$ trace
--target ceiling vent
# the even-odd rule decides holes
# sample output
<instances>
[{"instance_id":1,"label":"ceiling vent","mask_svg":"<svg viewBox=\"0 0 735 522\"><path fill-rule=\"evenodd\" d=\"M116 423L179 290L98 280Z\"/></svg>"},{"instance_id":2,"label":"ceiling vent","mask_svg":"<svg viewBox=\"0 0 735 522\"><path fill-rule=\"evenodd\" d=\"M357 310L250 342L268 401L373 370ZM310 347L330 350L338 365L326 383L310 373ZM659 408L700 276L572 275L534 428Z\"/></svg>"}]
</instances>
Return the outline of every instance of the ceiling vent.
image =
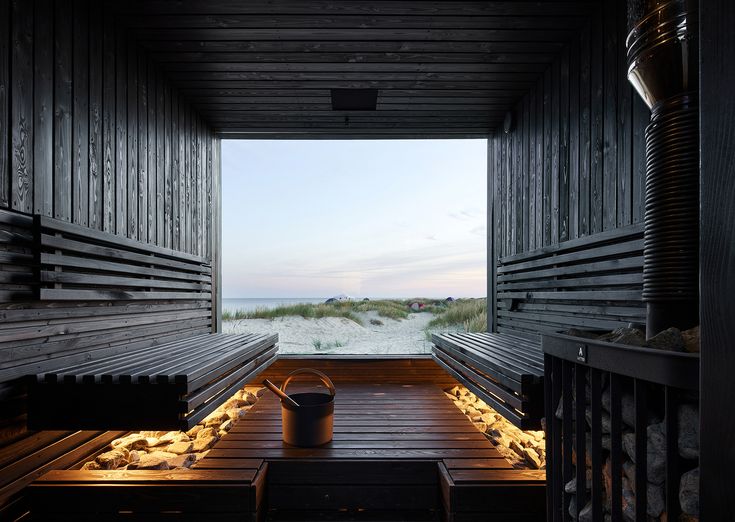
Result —
<instances>
[{"instance_id":1,"label":"ceiling vent","mask_svg":"<svg viewBox=\"0 0 735 522\"><path fill-rule=\"evenodd\" d=\"M332 109L339 111L376 111L378 89L331 89L331 93Z\"/></svg>"}]
</instances>

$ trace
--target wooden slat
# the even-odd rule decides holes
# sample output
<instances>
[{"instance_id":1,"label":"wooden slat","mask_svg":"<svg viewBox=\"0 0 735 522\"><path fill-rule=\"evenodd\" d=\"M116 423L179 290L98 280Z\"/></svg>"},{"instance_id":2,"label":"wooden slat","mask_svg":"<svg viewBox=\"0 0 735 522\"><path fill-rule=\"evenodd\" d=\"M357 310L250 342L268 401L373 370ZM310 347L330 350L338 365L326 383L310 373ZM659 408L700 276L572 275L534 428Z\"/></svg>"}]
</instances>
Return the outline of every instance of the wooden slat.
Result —
<instances>
[{"instance_id":1,"label":"wooden slat","mask_svg":"<svg viewBox=\"0 0 735 522\"><path fill-rule=\"evenodd\" d=\"M36 376L36 380L29 390L29 423L37 428L65 425L87 428L91 426L123 428L166 426L170 428L189 429L212 411L236 391L275 360L277 335L243 335L207 334L177 340L154 347L141 347L90 362L55 369ZM144 403L125 414L102 415L98 410L100 403L127 403L138 400Z\"/></svg>"}]
</instances>

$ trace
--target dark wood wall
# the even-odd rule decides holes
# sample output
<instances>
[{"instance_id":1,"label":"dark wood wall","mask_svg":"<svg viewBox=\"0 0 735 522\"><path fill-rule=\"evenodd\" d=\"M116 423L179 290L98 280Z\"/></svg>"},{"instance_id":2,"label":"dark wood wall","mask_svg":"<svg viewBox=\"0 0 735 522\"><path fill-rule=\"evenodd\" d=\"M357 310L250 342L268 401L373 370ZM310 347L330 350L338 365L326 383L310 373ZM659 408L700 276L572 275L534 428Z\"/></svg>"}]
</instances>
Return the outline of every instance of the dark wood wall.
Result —
<instances>
[{"instance_id":1,"label":"dark wood wall","mask_svg":"<svg viewBox=\"0 0 735 522\"><path fill-rule=\"evenodd\" d=\"M650 117L647 107L633 91L626 77L625 39L627 31L625 4L614 0L606 0L592 17L591 22L551 65L531 90L515 107L511 132L498 131L489 141L489 174L493 179L493 198L496 256L501 257L532 250L642 221L645 176L644 131Z\"/></svg>"},{"instance_id":2,"label":"dark wood wall","mask_svg":"<svg viewBox=\"0 0 735 522\"><path fill-rule=\"evenodd\" d=\"M731 94L735 76L732 60L735 55L735 40L732 35L732 28L735 24L735 4L727 0L702 0L700 4L701 64L700 76L701 108L701 184L700 237L701 397L701 446L700 515L702 520L731 520L735 509L732 481L728 479L735 467L735 418L731 413L735 387L733 372L735 367L735 181L735 100Z\"/></svg>"},{"instance_id":3,"label":"dark wood wall","mask_svg":"<svg viewBox=\"0 0 735 522\"><path fill-rule=\"evenodd\" d=\"M513 111L510 131L499 130L489 139L488 170L492 192L489 196L492 261L502 258L636 223L642 222L645 178L644 132L651 113L633 90L626 78L625 38L627 33L627 16L624 2L605 0L591 16L590 22L552 64L534 86L517 104Z\"/></svg>"},{"instance_id":4,"label":"dark wood wall","mask_svg":"<svg viewBox=\"0 0 735 522\"><path fill-rule=\"evenodd\" d=\"M117 22L120 17L108 10L111 3L88 0L17 0L0 2L0 520L23 485L46 468L71 465L115 434L51 432L26 432L23 375L164 340L212 330L212 303L181 301L40 302L31 300L31 214L41 214L87 227L211 259L217 222L212 202L216 202L218 141L202 119L170 84L157 66Z\"/></svg>"}]
</instances>

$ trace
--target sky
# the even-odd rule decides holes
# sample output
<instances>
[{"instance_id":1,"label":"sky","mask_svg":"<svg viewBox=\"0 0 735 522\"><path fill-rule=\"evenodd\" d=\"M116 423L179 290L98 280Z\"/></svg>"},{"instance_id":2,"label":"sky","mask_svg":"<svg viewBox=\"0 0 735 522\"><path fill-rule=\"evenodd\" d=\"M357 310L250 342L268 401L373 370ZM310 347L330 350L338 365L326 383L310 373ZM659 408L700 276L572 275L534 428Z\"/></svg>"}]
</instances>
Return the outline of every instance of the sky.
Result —
<instances>
[{"instance_id":1,"label":"sky","mask_svg":"<svg viewBox=\"0 0 735 522\"><path fill-rule=\"evenodd\" d=\"M274 297L328 297L344 294L357 298L418 297L482 297L486 295L486 140L324 140L306 141L222 140L223 273L223 298Z\"/></svg>"}]
</instances>

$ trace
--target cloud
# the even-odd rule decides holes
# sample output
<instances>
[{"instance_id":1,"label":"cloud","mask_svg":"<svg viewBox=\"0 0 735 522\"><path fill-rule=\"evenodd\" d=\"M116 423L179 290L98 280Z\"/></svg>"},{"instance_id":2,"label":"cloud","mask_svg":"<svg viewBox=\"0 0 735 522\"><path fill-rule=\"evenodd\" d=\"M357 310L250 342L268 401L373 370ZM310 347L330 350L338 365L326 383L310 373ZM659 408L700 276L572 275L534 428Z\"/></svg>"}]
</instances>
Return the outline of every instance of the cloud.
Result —
<instances>
[{"instance_id":1,"label":"cloud","mask_svg":"<svg viewBox=\"0 0 735 522\"><path fill-rule=\"evenodd\" d=\"M470 232L471 234L483 237L487 236L486 235L487 229L486 225L480 225L471 229Z\"/></svg>"}]
</instances>

